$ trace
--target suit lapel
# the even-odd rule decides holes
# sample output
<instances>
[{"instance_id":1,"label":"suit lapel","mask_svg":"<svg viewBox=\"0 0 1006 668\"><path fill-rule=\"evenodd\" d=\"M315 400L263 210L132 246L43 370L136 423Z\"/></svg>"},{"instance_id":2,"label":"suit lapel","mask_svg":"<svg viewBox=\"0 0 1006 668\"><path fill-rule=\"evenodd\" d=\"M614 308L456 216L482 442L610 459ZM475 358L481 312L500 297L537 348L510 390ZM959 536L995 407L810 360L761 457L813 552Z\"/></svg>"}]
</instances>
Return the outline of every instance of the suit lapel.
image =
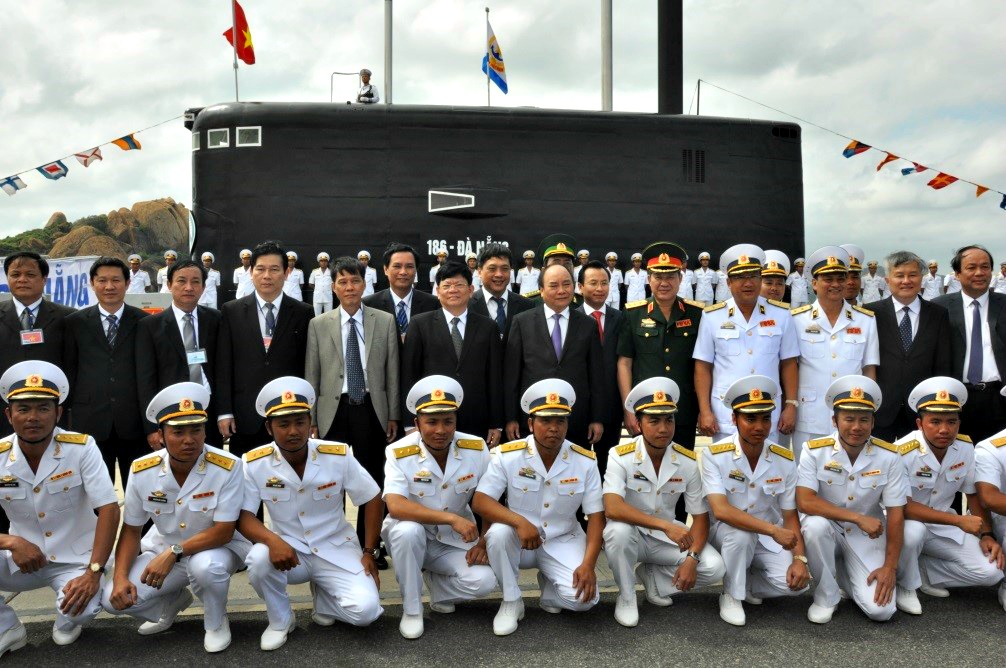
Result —
<instances>
[{"instance_id":1,"label":"suit lapel","mask_svg":"<svg viewBox=\"0 0 1006 668\"><path fill-rule=\"evenodd\" d=\"M548 342L548 349L552 352L552 356L556 358L556 364L560 361L558 357L556 357L551 340L551 333L550 326L554 326L554 321L550 321L546 316L543 308L537 306L535 316L536 326L539 330L540 335L544 337L544 340ZM567 338L569 335L569 331L567 328Z\"/></svg>"},{"instance_id":2,"label":"suit lapel","mask_svg":"<svg viewBox=\"0 0 1006 668\"><path fill-rule=\"evenodd\" d=\"M179 355L187 360L184 344L174 316L174 312L170 307L162 312L160 325L164 336L170 341ZM198 322L203 322L200 318Z\"/></svg>"},{"instance_id":3,"label":"suit lapel","mask_svg":"<svg viewBox=\"0 0 1006 668\"><path fill-rule=\"evenodd\" d=\"M98 306L94 306L92 311L88 314L86 328L93 335L103 349L107 351L111 349L109 345L102 321L102 316L99 310Z\"/></svg>"},{"instance_id":4,"label":"suit lapel","mask_svg":"<svg viewBox=\"0 0 1006 668\"><path fill-rule=\"evenodd\" d=\"M1 314L0 317L0 322L6 325L15 332L20 332L20 323L18 320L13 300L0 304Z\"/></svg>"},{"instance_id":5,"label":"suit lapel","mask_svg":"<svg viewBox=\"0 0 1006 668\"><path fill-rule=\"evenodd\" d=\"M252 295L245 298L249 300L244 303L244 312L245 326L251 331L255 332L259 343L259 350L264 353L268 352L265 348L261 333L262 329L259 323L258 316L258 310L257 295L253 291ZM275 330L273 338L275 340Z\"/></svg>"},{"instance_id":6,"label":"suit lapel","mask_svg":"<svg viewBox=\"0 0 1006 668\"><path fill-rule=\"evenodd\" d=\"M342 347L341 323L342 321L343 311L341 306L332 311L334 317L328 318L329 333L332 339L336 352L341 364L344 359L344 353Z\"/></svg>"},{"instance_id":7,"label":"suit lapel","mask_svg":"<svg viewBox=\"0 0 1006 668\"><path fill-rule=\"evenodd\" d=\"M374 324L375 316L373 310L369 313L366 312L367 307L361 306L361 312L363 313L364 325L364 340L365 352L368 368L369 368L371 353L373 349L373 342L375 334L375 328ZM341 335L340 340L341 343Z\"/></svg>"}]
</instances>

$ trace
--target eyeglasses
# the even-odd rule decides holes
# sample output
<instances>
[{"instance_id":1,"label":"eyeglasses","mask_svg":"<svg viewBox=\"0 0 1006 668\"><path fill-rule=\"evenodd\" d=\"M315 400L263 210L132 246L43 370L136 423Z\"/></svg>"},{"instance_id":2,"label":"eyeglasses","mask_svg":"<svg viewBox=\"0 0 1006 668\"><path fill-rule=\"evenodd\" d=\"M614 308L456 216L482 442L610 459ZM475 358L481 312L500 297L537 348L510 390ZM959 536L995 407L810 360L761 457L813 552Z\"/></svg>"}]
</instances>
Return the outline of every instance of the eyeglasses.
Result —
<instances>
[{"instance_id":1,"label":"eyeglasses","mask_svg":"<svg viewBox=\"0 0 1006 668\"><path fill-rule=\"evenodd\" d=\"M467 288L468 284L462 281L446 281L448 282L443 282L438 285L438 291L441 290L449 291L458 290L463 290Z\"/></svg>"}]
</instances>

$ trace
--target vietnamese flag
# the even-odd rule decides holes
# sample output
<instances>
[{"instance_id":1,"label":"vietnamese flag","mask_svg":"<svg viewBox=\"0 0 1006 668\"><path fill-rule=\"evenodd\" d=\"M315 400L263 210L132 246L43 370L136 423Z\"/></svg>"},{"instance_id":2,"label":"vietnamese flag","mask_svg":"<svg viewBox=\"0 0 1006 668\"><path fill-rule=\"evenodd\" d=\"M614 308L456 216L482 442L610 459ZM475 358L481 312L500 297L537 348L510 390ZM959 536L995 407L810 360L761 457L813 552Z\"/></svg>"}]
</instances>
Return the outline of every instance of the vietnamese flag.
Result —
<instances>
[{"instance_id":1,"label":"vietnamese flag","mask_svg":"<svg viewBox=\"0 0 1006 668\"><path fill-rule=\"evenodd\" d=\"M235 0L233 2L234 24L234 28L230 28L223 33L223 35L231 45L235 47L237 57L250 66L255 63L255 57L250 29L243 10L240 4ZM234 45L233 37L236 28L238 44Z\"/></svg>"}]
</instances>

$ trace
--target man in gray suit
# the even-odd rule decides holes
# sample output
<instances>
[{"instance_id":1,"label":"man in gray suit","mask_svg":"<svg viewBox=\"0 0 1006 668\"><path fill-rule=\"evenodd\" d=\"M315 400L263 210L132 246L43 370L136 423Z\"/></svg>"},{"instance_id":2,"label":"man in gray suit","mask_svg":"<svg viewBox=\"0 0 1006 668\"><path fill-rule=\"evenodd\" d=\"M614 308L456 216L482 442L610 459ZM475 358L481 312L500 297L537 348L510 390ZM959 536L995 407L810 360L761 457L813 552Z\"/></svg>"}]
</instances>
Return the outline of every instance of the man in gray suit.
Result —
<instances>
[{"instance_id":1,"label":"man in gray suit","mask_svg":"<svg viewBox=\"0 0 1006 668\"><path fill-rule=\"evenodd\" d=\"M355 456L377 483L383 487L384 473L384 447L397 438L401 406L399 395L399 340L395 317L385 312L361 304L365 286L363 266L355 258L341 257L335 263L333 288L340 307L311 320L308 329L305 377L315 389L317 400L312 416L316 435L328 440L336 440L353 445ZM378 559L379 566L387 567L383 554ZM362 542L363 522L357 527Z\"/></svg>"}]
</instances>

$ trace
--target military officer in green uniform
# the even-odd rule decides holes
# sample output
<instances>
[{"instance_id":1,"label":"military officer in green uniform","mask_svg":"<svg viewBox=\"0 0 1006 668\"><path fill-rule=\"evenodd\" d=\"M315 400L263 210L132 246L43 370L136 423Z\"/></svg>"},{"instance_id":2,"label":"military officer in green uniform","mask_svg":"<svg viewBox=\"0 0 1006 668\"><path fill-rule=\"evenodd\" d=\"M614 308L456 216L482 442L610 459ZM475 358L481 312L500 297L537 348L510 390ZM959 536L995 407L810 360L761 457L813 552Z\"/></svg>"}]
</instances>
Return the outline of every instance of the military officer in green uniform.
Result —
<instances>
[{"instance_id":1,"label":"military officer in green uniform","mask_svg":"<svg viewBox=\"0 0 1006 668\"><path fill-rule=\"evenodd\" d=\"M561 264L565 266L572 272L574 271L574 261L576 257L576 241L571 235L556 233L548 236L541 241L538 248L538 256L542 258L542 266L539 278L539 289L533 291L521 295L528 298L538 307L544 303L540 293L541 281L546 268L555 264ZM580 307L583 303L583 296L577 293L573 297L570 308L574 309Z\"/></svg>"},{"instance_id":2,"label":"military officer in green uniform","mask_svg":"<svg viewBox=\"0 0 1006 668\"><path fill-rule=\"evenodd\" d=\"M677 417L676 442L693 450L698 410L693 381L694 364L692 356L703 308L701 303L680 298L678 294L684 268L688 260L687 252L679 245L669 242L655 242L642 251L643 265L647 271L652 297L627 303L625 309L626 324L623 328L618 343L618 384L623 403L632 387L649 377L662 376L674 379L681 391ZM632 435L640 434L635 415L625 412L625 424Z\"/></svg>"}]
</instances>

